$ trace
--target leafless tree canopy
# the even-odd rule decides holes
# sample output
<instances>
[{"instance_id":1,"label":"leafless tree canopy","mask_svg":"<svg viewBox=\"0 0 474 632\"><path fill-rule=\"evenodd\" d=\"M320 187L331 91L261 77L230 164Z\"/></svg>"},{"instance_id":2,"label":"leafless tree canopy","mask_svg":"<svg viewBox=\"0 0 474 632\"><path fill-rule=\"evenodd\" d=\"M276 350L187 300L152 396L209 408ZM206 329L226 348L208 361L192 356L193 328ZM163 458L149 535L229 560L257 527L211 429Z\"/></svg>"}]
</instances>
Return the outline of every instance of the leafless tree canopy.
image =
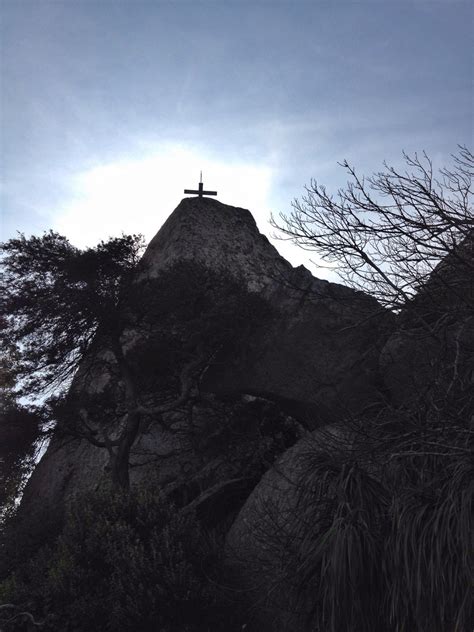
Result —
<instances>
[{"instance_id":1,"label":"leafless tree canopy","mask_svg":"<svg viewBox=\"0 0 474 632\"><path fill-rule=\"evenodd\" d=\"M346 160L340 165L349 173L350 179L346 187L331 196L316 180L312 180L303 197L294 201L291 215L280 214L279 219L272 218L273 226L304 249L315 251L339 276L345 284L373 295L386 307L398 309L413 297L434 271L438 263L448 255L459 259L464 256L458 245L472 240L474 224L472 201L472 177L474 169L474 155L463 145L453 157L453 166L435 173L432 162L426 154L410 156L404 153L406 171L401 171L386 164L384 170L368 178L360 177ZM472 263L466 258L465 264L472 268Z\"/></svg>"}]
</instances>

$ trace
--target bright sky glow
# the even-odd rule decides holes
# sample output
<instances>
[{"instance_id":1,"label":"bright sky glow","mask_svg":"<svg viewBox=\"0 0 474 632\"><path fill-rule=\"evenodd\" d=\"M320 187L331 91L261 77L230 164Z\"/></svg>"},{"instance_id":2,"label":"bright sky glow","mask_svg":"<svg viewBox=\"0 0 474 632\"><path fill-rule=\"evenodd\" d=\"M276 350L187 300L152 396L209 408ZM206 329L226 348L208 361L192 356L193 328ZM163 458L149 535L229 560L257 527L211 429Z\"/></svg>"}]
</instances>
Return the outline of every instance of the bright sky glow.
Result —
<instances>
[{"instance_id":1,"label":"bright sky glow","mask_svg":"<svg viewBox=\"0 0 474 632\"><path fill-rule=\"evenodd\" d=\"M272 211L270 197L273 180L272 168L268 166L248 163L222 163L211 157L205 157L202 151L183 146L169 144L161 147L148 156L100 165L78 174L71 178L70 202L52 211L52 228L68 237L73 244L79 247L89 246L109 237L121 234L142 233L148 243L184 195L184 188L197 189L201 169L206 190L217 190L219 201L233 205L251 209L260 231L267 234L271 233L269 218ZM293 245L280 240L272 240L279 251L296 265L304 262L309 265L306 255Z\"/></svg>"},{"instance_id":2,"label":"bright sky glow","mask_svg":"<svg viewBox=\"0 0 474 632\"><path fill-rule=\"evenodd\" d=\"M130 0L107 2L100 0L1 0L0 178L1 240L8 239L19 231L34 235L53 228L65 234L74 244L94 246L98 240L122 233L144 233L150 239L183 197L183 189L197 186L201 168L205 186L218 191L219 201L251 210L261 231L270 236L269 215L291 210L291 200L304 194L304 186L314 177L332 193L347 181L338 164L346 159L366 176L381 169L384 161L400 167L403 153L427 152L438 168L447 165L458 144L473 145L472 45L474 6L471 0L339 0L332 2L297 0L164 1ZM295 265L310 260L313 255L279 240L276 248Z\"/></svg>"},{"instance_id":3,"label":"bright sky glow","mask_svg":"<svg viewBox=\"0 0 474 632\"><path fill-rule=\"evenodd\" d=\"M65 206L58 207L53 216L53 227L60 232L66 233L74 244L82 247L121 233L142 233L149 241L184 196L184 188L196 189L202 169L205 188L216 190L218 185L218 200L231 204L238 200L240 206L258 209L258 220L265 225L270 213L269 199L272 177L270 168L246 163L224 164L210 158L205 158L202 153L182 146L164 146L149 156L101 165L79 174L72 179L71 201Z\"/></svg>"}]
</instances>

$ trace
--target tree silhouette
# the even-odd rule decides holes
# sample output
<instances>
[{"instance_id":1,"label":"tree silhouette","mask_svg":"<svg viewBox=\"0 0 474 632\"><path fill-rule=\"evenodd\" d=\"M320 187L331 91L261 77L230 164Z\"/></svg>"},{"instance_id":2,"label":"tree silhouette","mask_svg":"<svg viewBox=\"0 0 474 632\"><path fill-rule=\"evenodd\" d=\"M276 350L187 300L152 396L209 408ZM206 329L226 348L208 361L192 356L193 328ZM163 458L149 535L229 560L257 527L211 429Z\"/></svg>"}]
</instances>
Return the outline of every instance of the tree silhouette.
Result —
<instances>
[{"instance_id":1,"label":"tree silhouette","mask_svg":"<svg viewBox=\"0 0 474 632\"><path fill-rule=\"evenodd\" d=\"M61 420L59 430L85 439L108 452L112 482L121 487L128 488L130 453L144 423L165 423L163 415L184 406L195 393L198 379L217 353L237 341L262 313L261 300L249 293L244 284L221 271L213 271L192 262L176 264L156 278L140 277L141 239L135 236L125 236L100 243L96 248L80 250L72 246L65 237L51 232L40 238L21 236L4 244L5 292L4 311L9 338L21 348L18 374L22 382L22 393L30 395L53 395L47 403L54 417ZM106 382L104 387L97 387L101 380Z\"/></svg>"},{"instance_id":2,"label":"tree silhouette","mask_svg":"<svg viewBox=\"0 0 474 632\"><path fill-rule=\"evenodd\" d=\"M347 286L373 294L383 306L396 310L406 306L430 280L432 287L437 279L446 287L446 280L440 276L439 262L447 257L451 263L456 265L457 287L450 283L450 292L456 291L459 298L473 306L472 284L468 285L474 273L473 257L474 217L472 206L472 178L474 171L474 155L465 147L460 147L451 169L444 168L436 175L431 161L424 153L422 157L404 155L407 167L405 172L385 164L385 170L367 178L361 177L345 160L341 165L351 177L346 187L338 190L336 195L329 194L325 187L312 180L303 198L294 200L291 215L281 214L279 218L272 218L273 225L285 236L307 250L316 252L339 276Z\"/></svg>"},{"instance_id":3,"label":"tree silhouette","mask_svg":"<svg viewBox=\"0 0 474 632\"><path fill-rule=\"evenodd\" d=\"M360 415L340 419L338 442L331 442L330 432L315 439L304 456L301 476L295 483L298 511L294 526L286 532L291 541L290 549L283 529L273 528L264 536L283 557L287 583L296 587L294 607L301 606L308 616L308 627L336 632L351 629L465 631L473 617L470 581L472 534L474 407L474 213L472 205L473 154L461 146L451 169L442 169L436 176L428 156L406 156L406 172L385 165L385 170L368 178L360 177L347 162L342 163L352 180L334 196L314 180L306 190L306 195L293 203L293 212L272 222L288 238L321 256L348 286L376 297L382 309L395 311L394 329L379 357L385 397Z\"/></svg>"}]
</instances>

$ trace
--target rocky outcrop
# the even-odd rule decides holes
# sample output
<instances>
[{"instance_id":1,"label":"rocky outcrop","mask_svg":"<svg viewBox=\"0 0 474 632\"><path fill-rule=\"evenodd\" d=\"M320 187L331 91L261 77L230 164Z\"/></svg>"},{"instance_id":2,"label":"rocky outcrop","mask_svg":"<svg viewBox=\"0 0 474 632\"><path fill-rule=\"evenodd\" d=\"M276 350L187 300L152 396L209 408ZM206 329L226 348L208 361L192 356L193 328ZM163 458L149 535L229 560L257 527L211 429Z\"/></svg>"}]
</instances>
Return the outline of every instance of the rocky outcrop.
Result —
<instances>
[{"instance_id":1,"label":"rocky outcrop","mask_svg":"<svg viewBox=\"0 0 474 632\"><path fill-rule=\"evenodd\" d=\"M441 407L450 399L465 406L466 399L472 391L474 380L474 237L472 234L457 246L438 264L412 301L399 313L397 325L384 346L380 356L381 373L394 405L408 407L420 401L437 402L437 407Z\"/></svg>"},{"instance_id":2,"label":"rocky outcrop","mask_svg":"<svg viewBox=\"0 0 474 632\"><path fill-rule=\"evenodd\" d=\"M333 425L309 433L279 459L273 468L268 471L249 497L228 533L226 541L226 556L230 580L241 598L241 608L247 611L247 625L250 632L264 631L273 632L305 632L308 628L306 617L312 606L311 595L305 600L305 592L294 573L294 568L301 562L300 553L316 519L318 501L324 506L325 499L319 498L312 477L312 464L319 455L333 452L348 447L349 436L342 425Z\"/></svg>"},{"instance_id":3,"label":"rocky outcrop","mask_svg":"<svg viewBox=\"0 0 474 632\"><path fill-rule=\"evenodd\" d=\"M261 235L251 214L248 210L223 204L212 198L184 198L152 240L147 248L142 260L140 278L154 278L177 261L189 260L214 269L224 269L233 273L246 281L250 289L260 291L271 285L274 278L285 277L292 268L278 253L265 236Z\"/></svg>"},{"instance_id":4,"label":"rocky outcrop","mask_svg":"<svg viewBox=\"0 0 474 632\"><path fill-rule=\"evenodd\" d=\"M385 496L382 488L399 470L408 471L413 465L407 456L445 458L446 467L451 457L456 462L466 450L474 418L474 323L473 308L474 286L472 241L467 240L438 265L413 301L398 314L395 327L380 353L381 374L386 388L386 399L382 406L375 407L373 418L365 410L356 426L339 422L311 432L285 453L265 475L252 492L227 534L226 556L234 592L241 596L241 606L248 614L247 630L254 631L305 632L313 627L308 622L308 616L321 606L320 595L324 594L324 587L319 584L322 562L318 556L331 537L330 530L337 522L333 515L324 529L320 530L319 518L335 499L344 499L339 488L336 492L331 486L331 474L338 466L338 454L344 454L342 461L362 472L365 490L374 487L376 500L383 506ZM342 567L355 579L356 574L348 557L340 557ZM352 508L361 511L364 521L369 521L360 495ZM374 510L374 520L366 529L372 534L379 518ZM318 563L308 569L308 560L314 552ZM400 444L407 453L396 462ZM325 454L330 456L322 468L317 466ZM454 444L457 431L460 445L458 453Z\"/></svg>"},{"instance_id":5,"label":"rocky outcrop","mask_svg":"<svg viewBox=\"0 0 474 632\"><path fill-rule=\"evenodd\" d=\"M317 425L339 415L342 410L355 412L375 397L377 347L383 339L390 324L389 315L382 314L376 301L342 286L314 278L303 266L294 269L259 232L249 211L224 205L212 199L189 198L182 201L150 244L143 258L141 278L152 278L177 261L190 260L213 268L229 271L245 281L250 289L266 299L274 310L273 318L262 326L255 337L237 354L214 366L206 374L203 386L208 391L221 394L236 393L257 393L279 400L293 412L307 413L310 425Z\"/></svg>"},{"instance_id":6,"label":"rocky outcrop","mask_svg":"<svg viewBox=\"0 0 474 632\"><path fill-rule=\"evenodd\" d=\"M212 270L214 274L229 274L262 299L269 308L267 316L234 345L219 352L199 383L200 400L195 399L191 410L174 412L144 428L132 451L132 482L154 478L161 487L167 485L176 490L183 481L196 488L187 500L194 501L202 493L225 480L249 479L255 482L276 456L288 448L300 436L302 428L315 428L347 415L355 414L379 398L378 354L390 331L392 320L374 300L359 292L315 278L303 267L293 268L259 232L249 211L204 198L189 198L182 201L149 245L139 266L136 279L142 292L152 291L153 281L175 264L183 261ZM62 436L60 427L28 484L22 505L23 514L39 520L41 515L61 506L74 493L98 485L106 475L107 459L105 451L83 440ZM132 357L138 347L152 349L157 333L164 336L162 324L148 323L146 328L134 327L123 333L123 345L127 356ZM86 388L81 370L73 387L78 391L87 388L98 393L115 379L113 373L96 375ZM234 436L224 448L222 436L235 431L240 418L246 420L239 449ZM227 451L231 445L240 456L233 461ZM210 448L212 435L218 437L214 451ZM133 317L134 305L132 299L127 308ZM189 432L190 414L193 420L193 432ZM171 323L169 333L175 335Z\"/></svg>"}]
</instances>

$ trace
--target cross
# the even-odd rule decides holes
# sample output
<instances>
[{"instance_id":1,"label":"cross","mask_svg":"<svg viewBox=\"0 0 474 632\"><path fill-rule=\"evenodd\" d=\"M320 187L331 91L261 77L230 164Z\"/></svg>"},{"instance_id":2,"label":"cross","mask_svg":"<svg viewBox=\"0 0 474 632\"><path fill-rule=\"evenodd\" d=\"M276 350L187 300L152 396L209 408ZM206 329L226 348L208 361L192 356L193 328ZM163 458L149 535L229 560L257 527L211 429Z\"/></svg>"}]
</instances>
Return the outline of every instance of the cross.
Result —
<instances>
[{"instance_id":1,"label":"cross","mask_svg":"<svg viewBox=\"0 0 474 632\"><path fill-rule=\"evenodd\" d=\"M202 170L200 173L200 180L198 190L193 190L185 189L184 192L186 194L191 194L198 195L200 198L204 195L213 195L211 196L217 195L217 191L207 191L203 190L202 174Z\"/></svg>"}]
</instances>

